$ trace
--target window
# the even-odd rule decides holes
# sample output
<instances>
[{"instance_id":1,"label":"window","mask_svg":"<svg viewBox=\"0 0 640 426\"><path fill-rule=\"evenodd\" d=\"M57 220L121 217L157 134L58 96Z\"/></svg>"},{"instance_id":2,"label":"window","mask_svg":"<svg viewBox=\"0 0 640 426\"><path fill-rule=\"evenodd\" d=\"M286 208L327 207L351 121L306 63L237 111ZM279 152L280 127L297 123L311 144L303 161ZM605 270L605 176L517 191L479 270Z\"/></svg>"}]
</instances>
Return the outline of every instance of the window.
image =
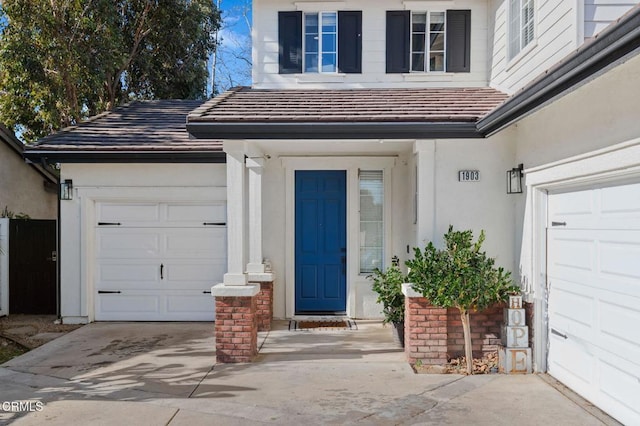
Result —
<instances>
[{"instance_id":1,"label":"window","mask_svg":"<svg viewBox=\"0 0 640 426\"><path fill-rule=\"evenodd\" d=\"M384 216L383 212L384 202L384 192L383 171L379 170L369 171L360 170L359 175L360 215L360 274L366 274L371 273L376 268L383 269Z\"/></svg>"},{"instance_id":2,"label":"window","mask_svg":"<svg viewBox=\"0 0 640 426\"><path fill-rule=\"evenodd\" d=\"M411 44L412 48L411 61L411 72L440 71L444 71L445 45L445 12L433 12L431 13L412 13L412 37Z\"/></svg>"},{"instance_id":3,"label":"window","mask_svg":"<svg viewBox=\"0 0 640 426\"><path fill-rule=\"evenodd\" d=\"M361 11L349 11L306 13L295 12L279 12L279 70L280 74L297 73L361 73L361 37L362 15Z\"/></svg>"},{"instance_id":4,"label":"window","mask_svg":"<svg viewBox=\"0 0 640 426\"><path fill-rule=\"evenodd\" d=\"M386 50L386 61L387 73L432 72L470 72L470 51L471 29L470 20L471 14L470 10L449 10L445 11L412 12L408 11L387 11Z\"/></svg>"},{"instance_id":5,"label":"window","mask_svg":"<svg viewBox=\"0 0 640 426\"><path fill-rule=\"evenodd\" d=\"M509 21L509 58L512 59L526 46L534 40L534 0L510 0Z\"/></svg>"},{"instance_id":6,"label":"window","mask_svg":"<svg viewBox=\"0 0 640 426\"><path fill-rule=\"evenodd\" d=\"M337 72L337 12L324 12L317 13L305 14L304 18L305 26L304 51L304 72Z\"/></svg>"}]
</instances>

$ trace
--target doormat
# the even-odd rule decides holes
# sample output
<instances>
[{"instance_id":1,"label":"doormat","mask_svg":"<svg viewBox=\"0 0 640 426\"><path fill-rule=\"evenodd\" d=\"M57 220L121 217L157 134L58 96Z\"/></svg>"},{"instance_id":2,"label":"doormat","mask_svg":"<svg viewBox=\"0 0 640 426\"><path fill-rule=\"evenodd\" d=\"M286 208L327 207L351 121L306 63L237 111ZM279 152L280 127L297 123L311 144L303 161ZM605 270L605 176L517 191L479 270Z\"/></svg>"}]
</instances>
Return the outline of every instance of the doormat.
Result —
<instances>
[{"instance_id":1,"label":"doormat","mask_svg":"<svg viewBox=\"0 0 640 426\"><path fill-rule=\"evenodd\" d=\"M347 330L358 330L357 323L353 320L300 320L302 321L294 320L290 320L289 325L289 330L318 330L322 331Z\"/></svg>"}]
</instances>

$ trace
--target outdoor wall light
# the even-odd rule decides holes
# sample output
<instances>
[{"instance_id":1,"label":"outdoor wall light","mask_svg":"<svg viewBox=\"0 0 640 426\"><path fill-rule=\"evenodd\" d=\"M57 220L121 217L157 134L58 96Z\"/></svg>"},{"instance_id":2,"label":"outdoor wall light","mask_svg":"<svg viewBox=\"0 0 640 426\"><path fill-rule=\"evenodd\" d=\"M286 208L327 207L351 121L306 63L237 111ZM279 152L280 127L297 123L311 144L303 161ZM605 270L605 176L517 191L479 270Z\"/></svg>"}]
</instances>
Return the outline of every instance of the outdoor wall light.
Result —
<instances>
[{"instance_id":1,"label":"outdoor wall light","mask_svg":"<svg viewBox=\"0 0 640 426\"><path fill-rule=\"evenodd\" d=\"M73 183L71 179L66 179L60 183L60 199L63 200L72 200L73 198Z\"/></svg>"},{"instance_id":2,"label":"outdoor wall light","mask_svg":"<svg viewBox=\"0 0 640 426\"><path fill-rule=\"evenodd\" d=\"M524 168L522 163L517 166L517 167L507 171L506 173L507 185L507 194L517 194L523 192L522 184L523 168Z\"/></svg>"}]
</instances>

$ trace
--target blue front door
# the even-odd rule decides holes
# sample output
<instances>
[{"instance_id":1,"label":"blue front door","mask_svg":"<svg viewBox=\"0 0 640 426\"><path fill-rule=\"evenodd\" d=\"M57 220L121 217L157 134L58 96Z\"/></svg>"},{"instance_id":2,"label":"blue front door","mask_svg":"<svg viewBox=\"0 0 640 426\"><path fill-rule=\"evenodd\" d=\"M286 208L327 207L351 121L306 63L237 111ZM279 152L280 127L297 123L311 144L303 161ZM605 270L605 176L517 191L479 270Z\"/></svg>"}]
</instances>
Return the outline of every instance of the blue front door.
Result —
<instances>
[{"instance_id":1,"label":"blue front door","mask_svg":"<svg viewBox=\"0 0 640 426\"><path fill-rule=\"evenodd\" d=\"M297 314L346 312L346 171L295 171L295 310Z\"/></svg>"}]
</instances>

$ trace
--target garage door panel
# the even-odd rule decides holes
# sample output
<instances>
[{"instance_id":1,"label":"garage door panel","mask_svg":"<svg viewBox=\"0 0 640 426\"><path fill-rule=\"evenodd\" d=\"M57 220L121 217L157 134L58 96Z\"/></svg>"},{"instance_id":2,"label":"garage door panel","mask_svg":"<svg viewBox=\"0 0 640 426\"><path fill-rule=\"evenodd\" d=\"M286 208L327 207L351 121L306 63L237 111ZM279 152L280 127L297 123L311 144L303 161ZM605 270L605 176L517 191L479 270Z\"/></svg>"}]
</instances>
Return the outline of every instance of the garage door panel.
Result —
<instances>
[{"instance_id":1,"label":"garage door panel","mask_svg":"<svg viewBox=\"0 0 640 426\"><path fill-rule=\"evenodd\" d=\"M221 280L224 273L224 264L220 263L217 264L213 263L177 263L169 262L165 267L166 272L165 276L166 285L172 287L179 284L179 288L183 288L187 289L192 288L198 289L203 288L207 289Z\"/></svg>"},{"instance_id":2,"label":"garage door panel","mask_svg":"<svg viewBox=\"0 0 640 426\"><path fill-rule=\"evenodd\" d=\"M586 328L581 331L581 334L589 333L591 329L590 325L593 321L594 301L593 297L587 296L581 293L582 286L572 283L555 280L554 286L551 290L553 293L553 298L549 305L549 311L559 317L560 324L564 325L563 329L572 328L576 333L581 326Z\"/></svg>"},{"instance_id":3,"label":"garage door panel","mask_svg":"<svg viewBox=\"0 0 640 426\"><path fill-rule=\"evenodd\" d=\"M204 229L190 230L192 232L185 232L185 230L175 230L167 231L164 256L174 258L181 258L206 257L209 259L226 259L226 228L219 228L215 229L205 228Z\"/></svg>"},{"instance_id":4,"label":"garage door panel","mask_svg":"<svg viewBox=\"0 0 640 426\"><path fill-rule=\"evenodd\" d=\"M203 223L226 223L226 203L222 202L202 205L197 205L182 203L166 203L166 220L169 226L175 226L174 223L180 226L191 225L203 225Z\"/></svg>"},{"instance_id":5,"label":"garage door panel","mask_svg":"<svg viewBox=\"0 0 640 426\"><path fill-rule=\"evenodd\" d=\"M103 289L111 287L126 288L131 285L139 285L156 286L159 276L159 266L155 263L151 264L147 263L121 263L109 264L102 262L98 267L98 288Z\"/></svg>"},{"instance_id":6,"label":"garage door panel","mask_svg":"<svg viewBox=\"0 0 640 426\"><path fill-rule=\"evenodd\" d=\"M640 262L640 232L635 231L630 234L636 234L637 240L624 241L621 235L617 241L604 240L600 242L599 249L600 253L600 272L604 275L615 275L621 277L630 279L635 281L640 279L640 268L637 267ZM606 237L611 239L611 236Z\"/></svg>"},{"instance_id":7,"label":"garage door panel","mask_svg":"<svg viewBox=\"0 0 640 426\"><path fill-rule=\"evenodd\" d=\"M605 361L600 362L600 387L602 392L610 398L612 407L615 411L617 405L622 405L624 410L630 412L640 419L640 379L640 372L636 365L629 363L623 362L615 364Z\"/></svg>"},{"instance_id":8,"label":"garage door panel","mask_svg":"<svg viewBox=\"0 0 640 426\"><path fill-rule=\"evenodd\" d=\"M620 357L636 361L640 360L640 313L636 304L634 307L600 301L599 331L603 335L598 339L600 347Z\"/></svg>"},{"instance_id":9,"label":"garage door panel","mask_svg":"<svg viewBox=\"0 0 640 426\"><path fill-rule=\"evenodd\" d=\"M553 375L560 379L562 378L567 381L580 386L588 386L594 382L594 355L586 350L586 345L577 345L573 342L569 342L561 336L550 334L550 347L556 356L550 361L549 370Z\"/></svg>"},{"instance_id":10,"label":"garage door panel","mask_svg":"<svg viewBox=\"0 0 640 426\"><path fill-rule=\"evenodd\" d=\"M628 219L633 218L640 219L640 197L637 195L640 194L640 184L633 184L631 185L626 185L603 188L599 190L601 202L601 210L603 219L608 220L616 218L623 219Z\"/></svg>"},{"instance_id":11,"label":"garage door panel","mask_svg":"<svg viewBox=\"0 0 640 426\"><path fill-rule=\"evenodd\" d=\"M98 299L100 310L107 319L117 319L122 314L136 313L140 315L144 313L148 315L157 313L160 305L160 296L152 294L99 294Z\"/></svg>"},{"instance_id":12,"label":"garage door panel","mask_svg":"<svg viewBox=\"0 0 640 426\"><path fill-rule=\"evenodd\" d=\"M213 299L210 295L196 294L191 295L175 295L167 298L167 302L166 309L167 313L172 314L199 313L200 317L206 320L213 320L212 311L212 307L215 303Z\"/></svg>"},{"instance_id":13,"label":"garage door panel","mask_svg":"<svg viewBox=\"0 0 640 426\"><path fill-rule=\"evenodd\" d=\"M160 236L156 231L150 230L143 230L131 232L132 230L104 228L97 233L97 241L99 256L102 259L152 258L158 258L161 253L161 247Z\"/></svg>"},{"instance_id":14,"label":"garage door panel","mask_svg":"<svg viewBox=\"0 0 640 426\"><path fill-rule=\"evenodd\" d=\"M105 222L127 224L136 224L141 223L145 224L156 223L160 221L160 203L100 203L98 207L98 222Z\"/></svg>"}]
</instances>

